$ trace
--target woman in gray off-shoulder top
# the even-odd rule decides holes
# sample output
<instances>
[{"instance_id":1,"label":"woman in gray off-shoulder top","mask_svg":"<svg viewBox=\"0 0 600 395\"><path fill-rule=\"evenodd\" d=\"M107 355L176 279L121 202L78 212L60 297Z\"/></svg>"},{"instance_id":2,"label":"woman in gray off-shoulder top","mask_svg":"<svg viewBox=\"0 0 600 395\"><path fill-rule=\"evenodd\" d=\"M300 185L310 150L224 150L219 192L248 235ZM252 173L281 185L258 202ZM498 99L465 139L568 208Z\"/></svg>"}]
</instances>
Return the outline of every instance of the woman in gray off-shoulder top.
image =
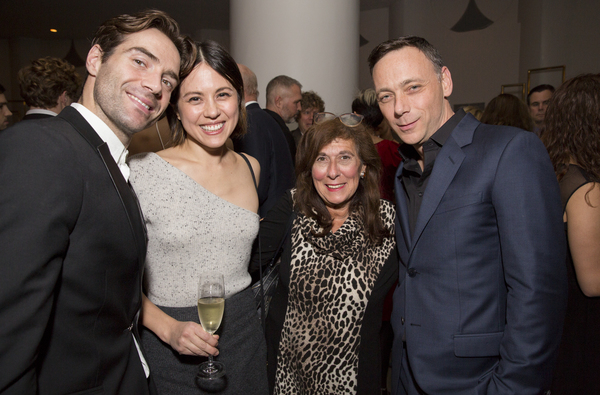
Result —
<instances>
[{"instance_id":1,"label":"woman in gray off-shoulder top","mask_svg":"<svg viewBox=\"0 0 600 395\"><path fill-rule=\"evenodd\" d=\"M173 92L167 113L171 130L172 147L158 152L137 155L130 159L131 182L139 198L146 222L149 240L144 282L145 294L141 320L145 328L140 336L153 378L160 394L193 394L203 393L195 379L199 364L210 354L225 364L226 376L210 383L221 394L267 394L265 341L251 291L248 267L252 245L259 229L258 200L253 175L259 175L259 164L254 158L241 156L226 147L227 138L245 133L245 114L243 106L243 81L235 62L227 52L216 43L208 41L197 44L198 54L193 68ZM208 270L223 273L226 292L225 311L221 327L214 337L206 332L199 323L196 304L198 279Z\"/></svg>"}]
</instances>

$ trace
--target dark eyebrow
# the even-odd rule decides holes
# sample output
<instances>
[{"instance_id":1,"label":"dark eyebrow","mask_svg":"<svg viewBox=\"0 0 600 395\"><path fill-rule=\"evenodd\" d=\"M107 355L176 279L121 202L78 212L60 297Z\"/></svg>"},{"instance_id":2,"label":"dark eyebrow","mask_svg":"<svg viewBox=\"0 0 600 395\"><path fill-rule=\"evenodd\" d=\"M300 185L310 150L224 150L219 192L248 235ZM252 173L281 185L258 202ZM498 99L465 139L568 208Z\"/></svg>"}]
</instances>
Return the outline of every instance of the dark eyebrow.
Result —
<instances>
[{"instance_id":1,"label":"dark eyebrow","mask_svg":"<svg viewBox=\"0 0 600 395\"><path fill-rule=\"evenodd\" d=\"M159 59L153 54L145 48L143 47L133 47L128 50L128 52L130 52L137 51L143 53L153 61L160 63L160 59ZM174 72L170 70L169 70L165 72L165 74L175 80L176 83L179 83L179 79L178 75Z\"/></svg>"}]
</instances>

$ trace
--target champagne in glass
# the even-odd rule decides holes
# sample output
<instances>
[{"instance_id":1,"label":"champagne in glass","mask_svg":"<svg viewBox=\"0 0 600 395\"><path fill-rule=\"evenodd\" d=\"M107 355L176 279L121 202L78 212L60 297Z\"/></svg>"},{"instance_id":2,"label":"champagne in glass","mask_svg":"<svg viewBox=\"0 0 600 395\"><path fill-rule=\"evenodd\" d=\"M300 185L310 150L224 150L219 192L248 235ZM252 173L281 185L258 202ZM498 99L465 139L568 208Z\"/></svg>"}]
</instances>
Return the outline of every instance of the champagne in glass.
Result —
<instances>
[{"instance_id":1,"label":"champagne in glass","mask_svg":"<svg viewBox=\"0 0 600 395\"><path fill-rule=\"evenodd\" d=\"M225 296L223 275L214 273L203 273L198 284L198 311L200 322L205 331L212 335L216 332L220 325L222 320L224 308L224 298ZM214 361L212 355L208 355L208 362L203 362L200 366L199 372L197 377L200 379L215 379L223 376L225 372L224 364L222 362Z\"/></svg>"},{"instance_id":2,"label":"champagne in glass","mask_svg":"<svg viewBox=\"0 0 600 395\"><path fill-rule=\"evenodd\" d=\"M211 334L211 335L215 333L219 327L222 319L224 308L224 298L216 297L207 297L205 298L198 299L198 311L200 322L205 331Z\"/></svg>"}]
</instances>

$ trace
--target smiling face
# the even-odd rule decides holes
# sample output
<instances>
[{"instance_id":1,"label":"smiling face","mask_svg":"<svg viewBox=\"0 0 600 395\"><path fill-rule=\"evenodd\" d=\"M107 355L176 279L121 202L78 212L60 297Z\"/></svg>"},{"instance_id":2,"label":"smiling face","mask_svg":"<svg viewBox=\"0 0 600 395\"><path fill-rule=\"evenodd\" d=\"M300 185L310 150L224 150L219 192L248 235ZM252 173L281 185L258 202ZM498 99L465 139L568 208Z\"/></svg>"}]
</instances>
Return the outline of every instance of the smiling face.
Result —
<instances>
[{"instance_id":1,"label":"smiling face","mask_svg":"<svg viewBox=\"0 0 600 395\"><path fill-rule=\"evenodd\" d=\"M360 179L360 173L365 170L366 166L362 165L353 141L349 140L336 139L321 149L312 167L312 176L314 185L317 192L324 202L328 209L343 210L347 210L350 202L358 187Z\"/></svg>"},{"instance_id":2,"label":"smiling face","mask_svg":"<svg viewBox=\"0 0 600 395\"><path fill-rule=\"evenodd\" d=\"M205 63L200 63L180 85L180 94L177 104L177 114L187 135L188 140L192 141L206 148L214 149L223 147L235 129L239 118L239 105L237 92L230 82Z\"/></svg>"},{"instance_id":3,"label":"smiling face","mask_svg":"<svg viewBox=\"0 0 600 395\"><path fill-rule=\"evenodd\" d=\"M428 140L453 114L449 102L444 99L452 93L452 82L449 70L444 66L441 71L441 78L436 74L433 63L419 50L413 47L405 47L387 54L376 63L373 69L373 78L380 109L394 131L403 142L414 146L422 156L422 144Z\"/></svg>"},{"instance_id":4,"label":"smiling face","mask_svg":"<svg viewBox=\"0 0 600 395\"><path fill-rule=\"evenodd\" d=\"M132 135L153 124L162 114L169 104L170 94L177 84L180 64L180 56L173 42L165 35L156 29L149 29L135 33L129 34L107 59L102 60L103 52L97 44L88 53L87 66L93 91L93 100L86 94L87 82L84 91L83 104L103 120L124 143L128 142Z\"/></svg>"}]
</instances>

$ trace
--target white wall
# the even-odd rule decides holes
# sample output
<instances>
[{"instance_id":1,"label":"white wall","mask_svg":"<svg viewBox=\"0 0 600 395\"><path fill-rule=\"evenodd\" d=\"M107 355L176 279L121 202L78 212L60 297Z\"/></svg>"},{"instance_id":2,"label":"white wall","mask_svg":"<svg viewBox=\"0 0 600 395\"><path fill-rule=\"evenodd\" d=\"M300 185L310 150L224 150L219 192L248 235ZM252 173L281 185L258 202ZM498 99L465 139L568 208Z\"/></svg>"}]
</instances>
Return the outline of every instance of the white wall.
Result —
<instances>
[{"instance_id":1,"label":"white wall","mask_svg":"<svg viewBox=\"0 0 600 395\"><path fill-rule=\"evenodd\" d=\"M566 65L566 79L582 73L600 73L600 1L582 0L476 0L478 7L494 23L486 29L462 33L453 32L449 29L457 22L466 7L468 0L392 0L390 7L361 12L360 32L365 38L378 37L382 42L389 37L384 34L386 28L391 37L410 34L422 36L436 46L453 75L454 91L449 100L454 104L488 102L499 93L503 84L527 83L527 69ZM365 63L369 50L361 47L360 82L361 89L373 86ZM559 73L532 73L532 87L540 83L554 83ZM379 43L370 42L367 47L372 48Z\"/></svg>"}]
</instances>

